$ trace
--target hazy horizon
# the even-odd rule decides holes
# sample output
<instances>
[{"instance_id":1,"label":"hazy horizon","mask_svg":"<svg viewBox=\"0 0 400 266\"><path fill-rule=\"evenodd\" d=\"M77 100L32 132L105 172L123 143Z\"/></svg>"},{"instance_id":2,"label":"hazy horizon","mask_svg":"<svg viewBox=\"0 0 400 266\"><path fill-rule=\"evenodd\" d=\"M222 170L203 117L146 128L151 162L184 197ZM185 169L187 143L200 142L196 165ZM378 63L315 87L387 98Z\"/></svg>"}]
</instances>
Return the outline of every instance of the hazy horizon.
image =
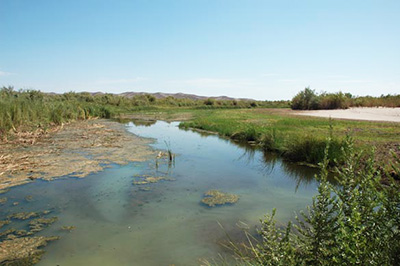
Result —
<instances>
[{"instance_id":1,"label":"hazy horizon","mask_svg":"<svg viewBox=\"0 0 400 266\"><path fill-rule=\"evenodd\" d=\"M400 1L301 1L161 1L108 1L104 0L56 1L0 0L0 86L13 86L17 89L31 89L59 93L74 91L121 93L129 91L155 93L183 93L204 96L223 96L264 100L288 100L301 90L309 86L316 91L336 92L340 91L362 96L366 95L397 94L400 90Z\"/></svg>"}]
</instances>

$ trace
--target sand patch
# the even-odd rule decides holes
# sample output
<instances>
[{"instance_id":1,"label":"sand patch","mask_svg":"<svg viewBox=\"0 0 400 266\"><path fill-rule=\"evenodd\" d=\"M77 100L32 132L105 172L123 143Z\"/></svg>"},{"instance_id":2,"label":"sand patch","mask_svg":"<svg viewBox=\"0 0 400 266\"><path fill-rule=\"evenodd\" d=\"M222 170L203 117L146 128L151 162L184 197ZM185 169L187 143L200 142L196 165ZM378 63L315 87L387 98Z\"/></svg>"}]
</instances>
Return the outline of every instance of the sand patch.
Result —
<instances>
[{"instance_id":1,"label":"sand patch","mask_svg":"<svg viewBox=\"0 0 400 266\"><path fill-rule=\"evenodd\" d=\"M292 113L298 115L320 117L324 117L338 119L360 120L375 121L400 122L400 108L389 108L377 107L373 108L362 107L358 108L354 108L333 110L324 110L302 111L297 111Z\"/></svg>"}]
</instances>

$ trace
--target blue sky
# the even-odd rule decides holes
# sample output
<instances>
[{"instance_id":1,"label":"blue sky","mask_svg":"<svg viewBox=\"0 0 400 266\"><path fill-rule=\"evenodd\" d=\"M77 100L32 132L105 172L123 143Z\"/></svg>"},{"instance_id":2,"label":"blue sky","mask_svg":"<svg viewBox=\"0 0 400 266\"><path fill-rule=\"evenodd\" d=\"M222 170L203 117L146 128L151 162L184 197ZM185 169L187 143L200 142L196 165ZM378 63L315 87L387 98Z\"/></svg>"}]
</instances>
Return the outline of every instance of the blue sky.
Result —
<instances>
[{"instance_id":1,"label":"blue sky","mask_svg":"<svg viewBox=\"0 0 400 266\"><path fill-rule=\"evenodd\" d=\"M86 91L98 91L118 93L126 91L167 92L180 92L211 96L224 95L268 100L289 99L306 86L319 91L335 92L340 90L358 95L400 94L400 1L351 1L329 0L307 1L262 1L244 0L216 1L200 0L172 1L50 0L0 0L0 86L12 85L16 88L37 89L47 92Z\"/></svg>"}]
</instances>

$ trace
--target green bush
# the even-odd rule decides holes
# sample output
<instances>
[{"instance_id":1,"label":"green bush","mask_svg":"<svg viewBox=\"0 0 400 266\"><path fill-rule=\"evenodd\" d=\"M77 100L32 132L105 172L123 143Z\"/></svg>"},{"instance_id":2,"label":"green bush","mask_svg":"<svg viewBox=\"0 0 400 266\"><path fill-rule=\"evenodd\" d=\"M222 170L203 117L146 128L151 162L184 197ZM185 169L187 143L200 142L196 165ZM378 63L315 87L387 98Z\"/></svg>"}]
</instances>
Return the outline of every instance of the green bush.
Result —
<instances>
[{"instance_id":1,"label":"green bush","mask_svg":"<svg viewBox=\"0 0 400 266\"><path fill-rule=\"evenodd\" d=\"M336 170L336 174L339 185L334 186L327 181L329 162L328 158L330 141L326 149L324 159L320 165L321 171L318 177L320 184L318 188L318 193L313 199L312 205L308 209L307 213L302 212L294 224L290 222L285 227L278 227L274 219L275 210L262 221L259 232L261 239L252 238L244 249L232 243L236 258L241 264L252 265L400 265L400 199L399 186L393 179L388 187L381 184L382 173L377 169L373 157L366 161L361 160L362 154L355 154L352 141L349 137L346 142L346 148L342 150L344 157L344 165ZM392 165L398 176L400 161L397 157L397 164Z\"/></svg>"},{"instance_id":2,"label":"green bush","mask_svg":"<svg viewBox=\"0 0 400 266\"><path fill-rule=\"evenodd\" d=\"M330 109L344 109L348 108L350 103L348 98L352 94L343 94L342 92L336 93L323 93L319 95L313 90L312 91L309 87L304 89L304 90L300 92L292 99L291 104L291 108L295 110L307 110Z\"/></svg>"},{"instance_id":3,"label":"green bush","mask_svg":"<svg viewBox=\"0 0 400 266\"><path fill-rule=\"evenodd\" d=\"M329 93L324 93L319 96L319 104L318 109L345 109L349 107L349 99L341 92L337 93L333 93L327 94Z\"/></svg>"},{"instance_id":4,"label":"green bush","mask_svg":"<svg viewBox=\"0 0 400 266\"><path fill-rule=\"evenodd\" d=\"M215 100L211 98L209 98L205 100L204 103L206 105L210 106L215 105Z\"/></svg>"},{"instance_id":5,"label":"green bush","mask_svg":"<svg viewBox=\"0 0 400 266\"><path fill-rule=\"evenodd\" d=\"M330 109L345 109L351 107L375 107L379 106L384 107L400 107L400 95L382 95L379 97L366 96L360 97L355 97L349 93L344 93L340 92L336 93L328 93L324 92L318 95L314 90L312 90L308 87L303 90L296 95L291 101L290 106L293 110L307 110Z\"/></svg>"},{"instance_id":6,"label":"green bush","mask_svg":"<svg viewBox=\"0 0 400 266\"><path fill-rule=\"evenodd\" d=\"M291 104L291 108L297 110L310 110L319 109L319 99L317 95L314 90L312 90L308 87L302 91L297 94L292 100Z\"/></svg>"}]
</instances>

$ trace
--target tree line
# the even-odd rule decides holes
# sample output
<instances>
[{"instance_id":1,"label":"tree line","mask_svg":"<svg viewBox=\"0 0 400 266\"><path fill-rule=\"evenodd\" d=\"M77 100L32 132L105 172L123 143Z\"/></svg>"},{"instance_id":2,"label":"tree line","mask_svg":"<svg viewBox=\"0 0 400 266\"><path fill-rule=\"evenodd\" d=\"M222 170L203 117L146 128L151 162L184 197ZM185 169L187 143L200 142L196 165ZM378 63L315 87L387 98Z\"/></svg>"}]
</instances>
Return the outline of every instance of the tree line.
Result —
<instances>
[{"instance_id":1,"label":"tree line","mask_svg":"<svg viewBox=\"0 0 400 266\"><path fill-rule=\"evenodd\" d=\"M380 97L364 96L353 96L352 94L339 92L335 93L326 93L328 92L317 93L313 90L308 87L294 96L291 101L290 107L295 110L309 110L332 109L346 109L350 107L400 107L400 95L381 95Z\"/></svg>"}]
</instances>

